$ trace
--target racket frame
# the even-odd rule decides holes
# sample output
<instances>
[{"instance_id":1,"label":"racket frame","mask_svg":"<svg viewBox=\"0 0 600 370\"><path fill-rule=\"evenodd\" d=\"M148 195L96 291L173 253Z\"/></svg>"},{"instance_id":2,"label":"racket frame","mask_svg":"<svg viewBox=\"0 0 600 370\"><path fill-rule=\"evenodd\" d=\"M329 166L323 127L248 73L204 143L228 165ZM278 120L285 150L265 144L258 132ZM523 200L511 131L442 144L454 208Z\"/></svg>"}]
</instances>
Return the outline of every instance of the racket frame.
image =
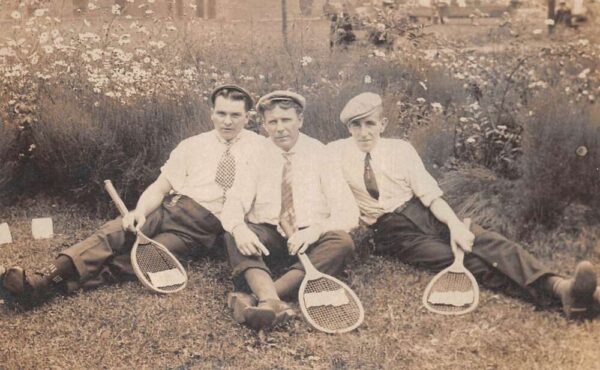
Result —
<instances>
[{"instance_id":1,"label":"racket frame","mask_svg":"<svg viewBox=\"0 0 600 370\"><path fill-rule=\"evenodd\" d=\"M308 323L316 329L323 332L334 334L339 334L348 332L353 330L360 326L364 320L364 309L361 302L355 293L347 284L332 276L323 273L317 270L312 263L309 258L305 253L298 253L298 257L305 269L305 275L298 291L298 302L304 317ZM309 281L321 279L324 278L333 281L348 293L358 306L359 310L359 318L356 323L348 327L339 329L330 329L323 327L312 320L305 303L303 297L306 286Z\"/></svg>"},{"instance_id":2,"label":"racket frame","mask_svg":"<svg viewBox=\"0 0 600 370\"><path fill-rule=\"evenodd\" d=\"M186 287L188 280L186 271L177 258L162 244L148 237L139 230L136 230L136 239L130 253L131 264L134 272L140 282L147 288L155 292L163 294L169 294L178 292ZM137 261L136 255L139 244L140 245L151 244L169 256L176 267L184 276L184 282L177 289L168 290L157 287L152 284L141 270ZM118 209L123 218L129 211L109 179L104 181L106 191L109 195Z\"/></svg>"},{"instance_id":3,"label":"racket frame","mask_svg":"<svg viewBox=\"0 0 600 370\"><path fill-rule=\"evenodd\" d=\"M428 284L424 292L422 300L426 309L434 313L445 315L461 315L469 313L476 309L479 303L479 286L474 276L464 265L464 250L456 245L456 244L451 237L450 244L455 258L452 264L448 267L436 274ZM445 311L437 309L435 306L428 301L431 291L436 282L448 272L466 275L471 282L473 289L473 302L463 310L451 311ZM471 218L465 218L463 222L469 229L471 224Z\"/></svg>"}]
</instances>

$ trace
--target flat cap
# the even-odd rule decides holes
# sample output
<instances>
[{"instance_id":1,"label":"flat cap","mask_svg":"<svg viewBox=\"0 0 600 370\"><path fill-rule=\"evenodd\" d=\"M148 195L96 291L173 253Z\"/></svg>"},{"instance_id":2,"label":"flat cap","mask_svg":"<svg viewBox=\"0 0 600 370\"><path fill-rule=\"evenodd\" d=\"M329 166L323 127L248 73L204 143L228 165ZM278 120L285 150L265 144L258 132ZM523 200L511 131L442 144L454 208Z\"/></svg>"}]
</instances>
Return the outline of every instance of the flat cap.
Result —
<instances>
[{"instance_id":1,"label":"flat cap","mask_svg":"<svg viewBox=\"0 0 600 370\"><path fill-rule=\"evenodd\" d=\"M276 90L265 95L261 97L258 101L256 108L257 111L262 111L261 106L276 101L292 101L298 104L304 111L306 104L306 99L301 95L297 93L291 91L285 90Z\"/></svg>"},{"instance_id":2,"label":"flat cap","mask_svg":"<svg viewBox=\"0 0 600 370\"><path fill-rule=\"evenodd\" d=\"M340 114L340 119L345 125L357 119L365 117L382 105L382 98L377 94L369 92L365 92L354 97L347 102Z\"/></svg>"},{"instance_id":3,"label":"flat cap","mask_svg":"<svg viewBox=\"0 0 600 370\"><path fill-rule=\"evenodd\" d=\"M211 92L210 99L212 105L214 106L216 98L218 93L224 90L231 90L236 91L246 96L248 103L246 106L246 110L250 110L254 104L254 100L251 96L249 92L243 88L237 85L233 84L224 84L226 85L221 85L217 87Z\"/></svg>"}]
</instances>

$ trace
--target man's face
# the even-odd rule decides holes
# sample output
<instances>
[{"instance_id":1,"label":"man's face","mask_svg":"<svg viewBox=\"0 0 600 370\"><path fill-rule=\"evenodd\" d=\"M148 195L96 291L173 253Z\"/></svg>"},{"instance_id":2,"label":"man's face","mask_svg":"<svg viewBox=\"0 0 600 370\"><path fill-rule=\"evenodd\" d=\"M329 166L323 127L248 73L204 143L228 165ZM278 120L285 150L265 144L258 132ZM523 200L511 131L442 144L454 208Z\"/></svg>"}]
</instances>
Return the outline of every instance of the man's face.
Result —
<instances>
[{"instance_id":1,"label":"man's face","mask_svg":"<svg viewBox=\"0 0 600 370\"><path fill-rule=\"evenodd\" d=\"M245 102L242 100L232 100L219 95L215 100L215 102L211 116L214 126L218 133L224 140L229 141L235 138L245 126L248 121L248 113L245 108Z\"/></svg>"},{"instance_id":2,"label":"man's face","mask_svg":"<svg viewBox=\"0 0 600 370\"><path fill-rule=\"evenodd\" d=\"M301 113L299 116L294 108L284 109L277 105L272 109L264 111L264 121L263 125L269 136L274 143L284 151L289 151L297 142L299 135L299 130L302 126L303 122L303 117Z\"/></svg>"},{"instance_id":3,"label":"man's face","mask_svg":"<svg viewBox=\"0 0 600 370\"><path fill-rule=\"evenodd\" d=\"M369 115L351 122L348 125L349 131L359 149L364 152L370 152L376 145L381 136L381 133L384 131L387 124L387 119L382 117L382 112L381 108L378 108Z\"/></svg>"}]
</instances>

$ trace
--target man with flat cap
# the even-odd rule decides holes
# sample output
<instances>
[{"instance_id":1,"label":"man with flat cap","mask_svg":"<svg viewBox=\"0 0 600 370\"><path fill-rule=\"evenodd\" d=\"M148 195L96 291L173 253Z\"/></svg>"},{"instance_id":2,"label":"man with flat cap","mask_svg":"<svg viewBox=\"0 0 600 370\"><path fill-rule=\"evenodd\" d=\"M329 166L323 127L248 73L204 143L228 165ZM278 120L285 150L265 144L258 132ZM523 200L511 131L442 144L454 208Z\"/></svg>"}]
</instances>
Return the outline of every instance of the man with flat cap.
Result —
<instances>
[{"instance_id":1,"label":"man with flat cap","mask_svg":"<svg viewBox=\"0 0 600 370\"><path fill-rule=\"evenodd\" d=\"M225 204L221 218L226 231L225 243L237 292L229 295L228 302L236 321L243 322L258 330L281 323L294 316L295 312L281 299L290 298L296 293L304 276L303 267L295 255L299 253L306 253L317 269L327 274L334 275L341 273L347 259L353 253L354 245L347 231L358 225L359 211L352 199L352 195L339 170L330 166L322 143L301 133L306 98L289 91L275 91L262 97L257 104L257 110L270 139L265 145L255 168L237 178ZM285 273L274 281L271 274L281 267L286 268ZM254 295L247 294L248 288Z\"/></svg>"},{"instance_id":2,"label":"man with flat cap","mask_svg":"<svg viewBox=\"0 0 600 370\"><path fill-rule=\"evenodd\" d=\"M115 281L125 277L133 278L129 255L136 228L180 255L194 252L201 248L213 248L224 232L219 217L228 191L233 184L236 175L252 162L266 139L244 128L249 118L248 113L254 104L251 95L244 89L235 85L225 85L217 88L211 94L211 119L214 125L214 130L185 139L172 151L159 176L142 194L135 209L124 216L106 223L92 236L61 252L52 264L42 272L31 273L19 267L8 268L3 274L0 289L26 308L42 302L57 292L69 292L81 287L88 288Z\"/></svg>"},{"instance_id":3,"label":"man with flat cap","mask_svg":"<svg viewBox=\"0 0 600 370\"><path fill-rule=\"evenodd\" d=\"M384 116L381 97L373 93L362 93L350 100L340 113L340 119L347 127L351 137L333 142L328 145L332 158L340 168L353 193L361 212L361 219L374 231L375 253L391 255L406 263L435 271L439 271L450 265L454 259L450 246L450 239L467 252L464 263L480 283L491 288L514 288L524 296L535 299L550 297L561 302L565 313L570 317L586 316L594 311L594 306L600 302L600 292L597 288L597 277L590 262L585 261L578 263L573 278L564 278L548 270L536 259L519 245L494 232L486 230L474 224L467 228L442 197L443 193L435 179L428 173L416 151L407 141L381 137L389 121Z\"/></svg>"}]
</instances>

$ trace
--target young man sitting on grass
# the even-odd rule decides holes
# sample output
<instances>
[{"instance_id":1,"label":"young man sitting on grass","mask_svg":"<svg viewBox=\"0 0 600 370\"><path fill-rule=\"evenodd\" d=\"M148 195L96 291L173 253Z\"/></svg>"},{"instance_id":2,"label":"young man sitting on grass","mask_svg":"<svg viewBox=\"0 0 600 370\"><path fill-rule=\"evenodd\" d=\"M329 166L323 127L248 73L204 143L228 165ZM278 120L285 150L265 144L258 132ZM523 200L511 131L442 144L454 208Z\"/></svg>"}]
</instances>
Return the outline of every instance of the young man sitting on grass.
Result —
<instances>
[{"instance_id":1,"label":"young man sitting on grass","mask_svg":"<svg viewBox=\"0 0 600 370\"><path fill-rule=\"evenodd\" d=\"M148 236L161 243L177 254L188 254L199 248L213 248L224 233L219 217L227 192L233 184L236 174L254 160L258 149L267 140L253 132L244 129L249 119L248 113L254 103L248 91L236 85L225 85L215 89L211 94L213 130L185 139L172 151L157 180L143 192L134 211L105 224L95 234L60 253L55 262L42 272L26 272L21 267L0 268L0 293L27 308L42 302L58 291L69 292L79 288L90 288L125 278L134 278L129 253L134 241L134 231L138 229Z\"/></svg>"},{"instance_id":2,"label":"young man sitting on grass","mask_svg":"<svg viewBox=\"0 0 600 370\"><path fill-rule=\"evenodd\" d=\"M547 295L560 301L567 317L587 316L593 313L600 304L600 291L597 287L597 277L591 263L587 261L578 263L573 278L564 278L546 269L543 264L517 244L494 232L486 230L475 224L467 228L442 197L443 193L436 181L426 170L421 159L413 147L407 141L380 137L389 122L384 116L381 97L373 93L363 93L349 100L340 114L341 121L347 126L351 137L330 143L328 147L351 189L361 212L361 219L374 231L375 251L379 254L391 255L406 263L439 272L455 260L450 245L451 239L467 253L464 260L465 265L482 285L495 289L512 287L537 300Z\"/></svg>"},{"instance_id":3,"label":"young man sitting on grass","mask_svg":"<svg viewBox=\"0 0 600 370\"><path fill-rule=\"evenodd\" d=\"M228 303L237 322L244 322L258 330L284 322L295 315L294 309L280 299L292 297L297 291L305 272L295 255L306 252L311 261L319 271L332 275L342 273L347 258L353 253L354 245L347 231L358 225L359 212L339 169L330 166L324 144L299 132L303 124L304 96L288 91L275 91L262 97L257 104L257 110L270 137L253 169L237 178L225 204L221 218L225 229L229 232L225 237L226 248L233 271L234 284L238 292L229 294ZM284 274L274 281L271 276L271 269L288 268ZM243 292L249 287L254 296Z\"/></svg>"}]
</instances>

